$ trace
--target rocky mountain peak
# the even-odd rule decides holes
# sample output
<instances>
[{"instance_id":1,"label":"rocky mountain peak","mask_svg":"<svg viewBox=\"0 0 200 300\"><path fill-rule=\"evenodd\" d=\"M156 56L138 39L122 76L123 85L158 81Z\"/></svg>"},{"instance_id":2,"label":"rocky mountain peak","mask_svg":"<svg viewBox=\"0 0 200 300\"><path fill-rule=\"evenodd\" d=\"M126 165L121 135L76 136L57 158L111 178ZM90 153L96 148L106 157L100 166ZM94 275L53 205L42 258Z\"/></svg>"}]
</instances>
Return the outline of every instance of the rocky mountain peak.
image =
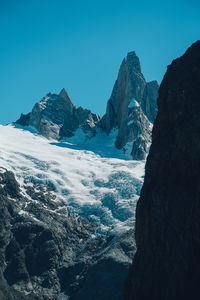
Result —
<instances>
[{"instance_id":1,"label":"rocky mountain peak","mask_svg":"<svg viewBox=\"0 0 200 300\"><path fill-rule=\"evenodd\" d=\"M126 59L125 57L125 62L129 67L130 68L134 71L138 73L141 73L141 68L140 61L135 51L130 52L128 53Z\"/></svg>"},{"instance_id":2,"label":"rocky mountain peak","mask_svg":"<svg viewBox=\"0 0 200 300\"><path fill-rule=\"evenodd\" d=\"M64 87L59 94L59 97L62 98L67 101L70 102L70 103L73 107L74 105L69 95L65 89Z\"/></svg>"},{"instance_id":3,"label":"rocky mountain peak","mask_svg":"<svg viewBox=\"0 0 200 300\"><path fill-rule=\"evenodd\" d=\"M132 157L134 159L140 160L145 158L148 146L151 140L151 124L154 120L157 112L157 106L156 102L158 93L158 85L156 81L146 82L141 70L140 62L138 57L134 51L128 53L122 62L112 93L107 105L106 113L102 119L97 114L92 114L90 110L76 107L64 87L58 95L49 93L42 100L35 104L32 111L26 115L21 115L20 119L15 122L25 126L31 126L37 129L38 132L48 138L62 139L68 137L72 137L79 128L86 134L86 139L94 137L100 127L108 136L114 128L116 129L115 134L116 138L113 146ZM133 105L134 102L138 105Z\"/></svg>"},{"instance_id":4,"label":"rocky mountain peak","mask_svg":"<svg viewBox=\"0 0 200 300\"><path fill-rule=\"evenodd\" d=\"M101 121L102 127L108 135L114 128L118 128L118 135L115 143L116 147L120 149L124 148L127 143L132 143L132 155L133 159L144 159L146 154L148 142L150 143L151 126L150 122L154 121L157 111L157 107L156 103L158 94L158 85L154 81L151 83L147 83L142 73L139 59L134 50L133 52L128 53L126 58L124 58L119 70L117 79L114 86L110 99L108 101L106 112ZM133 103L137 103L137 105L133 105Z\"/></svg>"},{"instance_id":5,"label":"rocky mountain peak","mask_svg":"<svg viewBox=\"0 0 200 300\"><path fill-rule=\"evenodd\" d=\"M74 105L70 97L64 88L63 88L59 94L53 94L49 93L40 101L35 104L31 112L26 115L21 114L23 115L15 122L23 126L29 126L33 127L41 134L48 138L61 139L65 137L69 137L73 136L75 131L81 126L84 132L89 132L91 136L95 134L95 127L99 120L99 116L91 113L91 111L86 109L78 108Z\"/></svg>"},{"instance_id":6,"label":"rocky mountain peak","mask_svg":"<svg viewBox=\"0 0 200 300\"><path fill-rule=\"evenodd\" d=\"M130 57L137 57L137 56L135 51L130 51L129 53L128 51L127 58Z\"/></svg>"}]
</instances>

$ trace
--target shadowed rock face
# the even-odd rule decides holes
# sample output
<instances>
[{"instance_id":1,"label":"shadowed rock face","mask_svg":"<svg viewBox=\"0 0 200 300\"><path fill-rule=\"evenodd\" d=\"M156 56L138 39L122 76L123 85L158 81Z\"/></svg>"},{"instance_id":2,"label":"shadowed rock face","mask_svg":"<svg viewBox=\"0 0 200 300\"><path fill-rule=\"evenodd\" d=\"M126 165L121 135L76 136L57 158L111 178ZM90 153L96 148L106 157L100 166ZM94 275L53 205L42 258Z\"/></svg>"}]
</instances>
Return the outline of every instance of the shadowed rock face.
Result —
<instances>
[{"instance_id":1,"label":"shadowed rock face","mask_svg":"<svg viewBox=\"0 0 200 300\"><path fill-rule=\"evenodd\" d=\"M153 122L157 112L157 106L156 102L158 94L158 83L155 81L147 83L141 71L140 61L135 52L130 52L122 63L110 99L108 100L106 113L101 122L103 128L108 135L113 128L118 128L119 132L115 144L117 148L122 149L128 142L133 142L132 149L132 155L133 159L144 159L146 155L147 144L151 141L151 129L149 121Z\"/></svg>"},{"instance_id":2,"label":"shadowed rock face","mask_svg":"<svg viewBox=\"0 0 200 300\"><path fill-rule=\"evenodd\" d=\"M137 205L136 222L136 238L137 250L126 286L124 300L139 300L152 299L157 300L200 299L200 287L199 283L200 273L200 157L200 40L189 48L183 56L175 60L169 66L159 90L158 107L158 115L153 129L152 144L146 166L145 179L140 198Z\"/></svg>"},{"instance_id":3,"label":"shadowed rock face","mask_svg":"<svg viewBox=\"0 0 200 300\"><path fill-rule=\"evenodd\" d=\"M141 106L144 113L151 122L154 122L155 119L157 114L157 107L158 89L159 87L157 81L150 81L152 82L147 82L147 83L144 90L142 102L141 100Z\"/></svg>"}]
</instances>

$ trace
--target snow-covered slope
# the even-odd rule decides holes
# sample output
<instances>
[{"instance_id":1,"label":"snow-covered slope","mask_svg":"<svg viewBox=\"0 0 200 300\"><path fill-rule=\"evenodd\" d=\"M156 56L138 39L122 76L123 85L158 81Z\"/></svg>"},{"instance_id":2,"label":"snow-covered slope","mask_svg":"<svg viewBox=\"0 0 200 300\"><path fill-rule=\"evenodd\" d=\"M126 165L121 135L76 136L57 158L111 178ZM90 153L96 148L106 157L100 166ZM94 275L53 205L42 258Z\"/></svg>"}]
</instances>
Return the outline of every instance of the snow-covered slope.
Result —
<instances>
[{"instance_id":1,"label":"snow-covered slope","mask_svg":"<svg viewBox=\"0 0 200 300\"><path fill-rule=\"evenodd\" d=\"M16 126L9 125L7 126L0 126L0 166L4 167L14 172L18 180L21 184L21 189L25 191L23 186L31 182L35 183L44 183L51 186L57 195L57 199L65 203L74 212L98 224L97 234L103 231L116 232L121 233L133 226L135 218L134 208L139 195L143 180L144 168L144 161L133 161L122 159L122 152L116 149L112 154L111 140L115 135L106 136L100 140L94 138L91 142L85 143L85 150L80 143L80 136L78 137L79 145L76 144L76 136L65 142L59 142L56 140L49 140L35 133ZM120 158L112 158L112 156L116 157Z\"/></svg>"}]
</instances>

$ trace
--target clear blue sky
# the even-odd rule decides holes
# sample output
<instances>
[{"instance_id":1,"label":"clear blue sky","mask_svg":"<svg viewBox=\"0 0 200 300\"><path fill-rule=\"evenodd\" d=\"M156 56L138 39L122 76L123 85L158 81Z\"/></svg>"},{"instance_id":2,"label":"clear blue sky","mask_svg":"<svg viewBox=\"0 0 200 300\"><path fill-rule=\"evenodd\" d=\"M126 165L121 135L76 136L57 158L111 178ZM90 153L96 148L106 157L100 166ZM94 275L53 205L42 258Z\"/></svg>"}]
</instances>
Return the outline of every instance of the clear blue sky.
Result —
<instances>
[{"instance_id":1,"label":"clear blue sky","mask_svg":"<svg viewBox=\"0 0 200 300\"><path fill-rule=\"evenodd\" d=\"M172 0L164 1L104 0L0 0L0 95L1 99L0 114L0 123L6 123L16 120L21 112L26 113L30 111L35 102L40 100L46 93L53 92L58 93L64 86L70 95L73 101L77 106L81 105L101 115L105 112L106 104L111 92L119 67L124 56L130 51L135 50L140 59L143 73L148 81L155 79L160 82L166 70L166 66L175 58L183 54L188 46L200 38L200 0Z\"/></svg>"}]
</instances>

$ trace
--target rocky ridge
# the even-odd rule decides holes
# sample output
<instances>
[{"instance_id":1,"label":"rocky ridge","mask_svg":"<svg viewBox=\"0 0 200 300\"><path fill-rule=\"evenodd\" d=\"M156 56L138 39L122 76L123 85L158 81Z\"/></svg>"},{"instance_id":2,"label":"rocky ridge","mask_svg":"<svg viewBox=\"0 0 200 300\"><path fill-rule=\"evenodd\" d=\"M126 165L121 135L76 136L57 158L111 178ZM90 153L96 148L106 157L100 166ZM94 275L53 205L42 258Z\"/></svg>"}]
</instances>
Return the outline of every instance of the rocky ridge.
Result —
<instances>
[{"instance_id":1,"label":"rocky ridge","mask_svg":"<svg viewBox=\"0 0 200 300\"><path fill-rule=\"evenodd\" d=\"M62 89L59 95L49 93L39 102L34 105L32 112L26 115L21 115L20 119L15 122L23 126L31 126L35 128L38 132L48 138L61 139L65 137L69 137L73 136L75 131L81 126L82 130L90 137L96 134L95 127L101 118L97 115L92 113L88 110L81 107L77 108L73 103L65 89Z\"/></svg>"},{"instance_id":2,"label":"rocky ridge","mask_svg":"<svg viewBox=\"0 0 200 300\"><path fill-rule=\"evenodd\" d=\"M109 135L113 129L118 131L117 135L113 145L124 152L129 151L132 158L136 160L140 160L145 159L148 146L151 140L151 124L154 120L157 112L156 102L158 93L158 83L154 81L147 83L141 71L139 59L134 52L130 52L123 61L119 71L118 77L113 89L111 97L108 101L106 113L101 120L99 115L91 113L91 111L75 106L64 88L59 95L49 93L39 102L35 104L31 112L26 115L23 115L15 122L21 125L34 127L38 132L46 137L61 140L76 135L77 129L82 129L85 135L85 140L90 139L99 133L99 129Z\"/></svg>"},{"instance_id":3,"label":"rocky ridge","mask_svg":"<svg viewBox=\"0 0 200 300\"><path fill-rule=\"evenodd\" d=\"M146 165L145 180L137 206L136 215L136 238L137 250L126 286L124 300L139 300L152 299L156 300L199 299L200 295L199 279L200 275L200 204L199 197L200 191L199 178L200 156L200 141L199 137L200 125L200 41L196 41L186 52L183 56L173 61L169 67L160 86L158 102L158 114L153 129L152 144Z\"/></svg>"},{"instance_id":4,"label":"rocky ridge","mask_svg":"<svg viewBox=\"0 0 200 300\"><path fill-rule=\"evenodd\" d=\"M118 128L118 134L115 143L116 147L120 149L126 146L127 143L132 142L131 154L133 158L138 160L146 158L147 147L151 140L151 129L150 122L154 121L157 111L157 107L156 102L158 94L158 83L154 81L147 83L142 73L139 59L134 51L129 53L122 63L110 98L107 105L106 113L101 120L102 127L108 135L113 128Z\"/></svg>"}]
</instances>

